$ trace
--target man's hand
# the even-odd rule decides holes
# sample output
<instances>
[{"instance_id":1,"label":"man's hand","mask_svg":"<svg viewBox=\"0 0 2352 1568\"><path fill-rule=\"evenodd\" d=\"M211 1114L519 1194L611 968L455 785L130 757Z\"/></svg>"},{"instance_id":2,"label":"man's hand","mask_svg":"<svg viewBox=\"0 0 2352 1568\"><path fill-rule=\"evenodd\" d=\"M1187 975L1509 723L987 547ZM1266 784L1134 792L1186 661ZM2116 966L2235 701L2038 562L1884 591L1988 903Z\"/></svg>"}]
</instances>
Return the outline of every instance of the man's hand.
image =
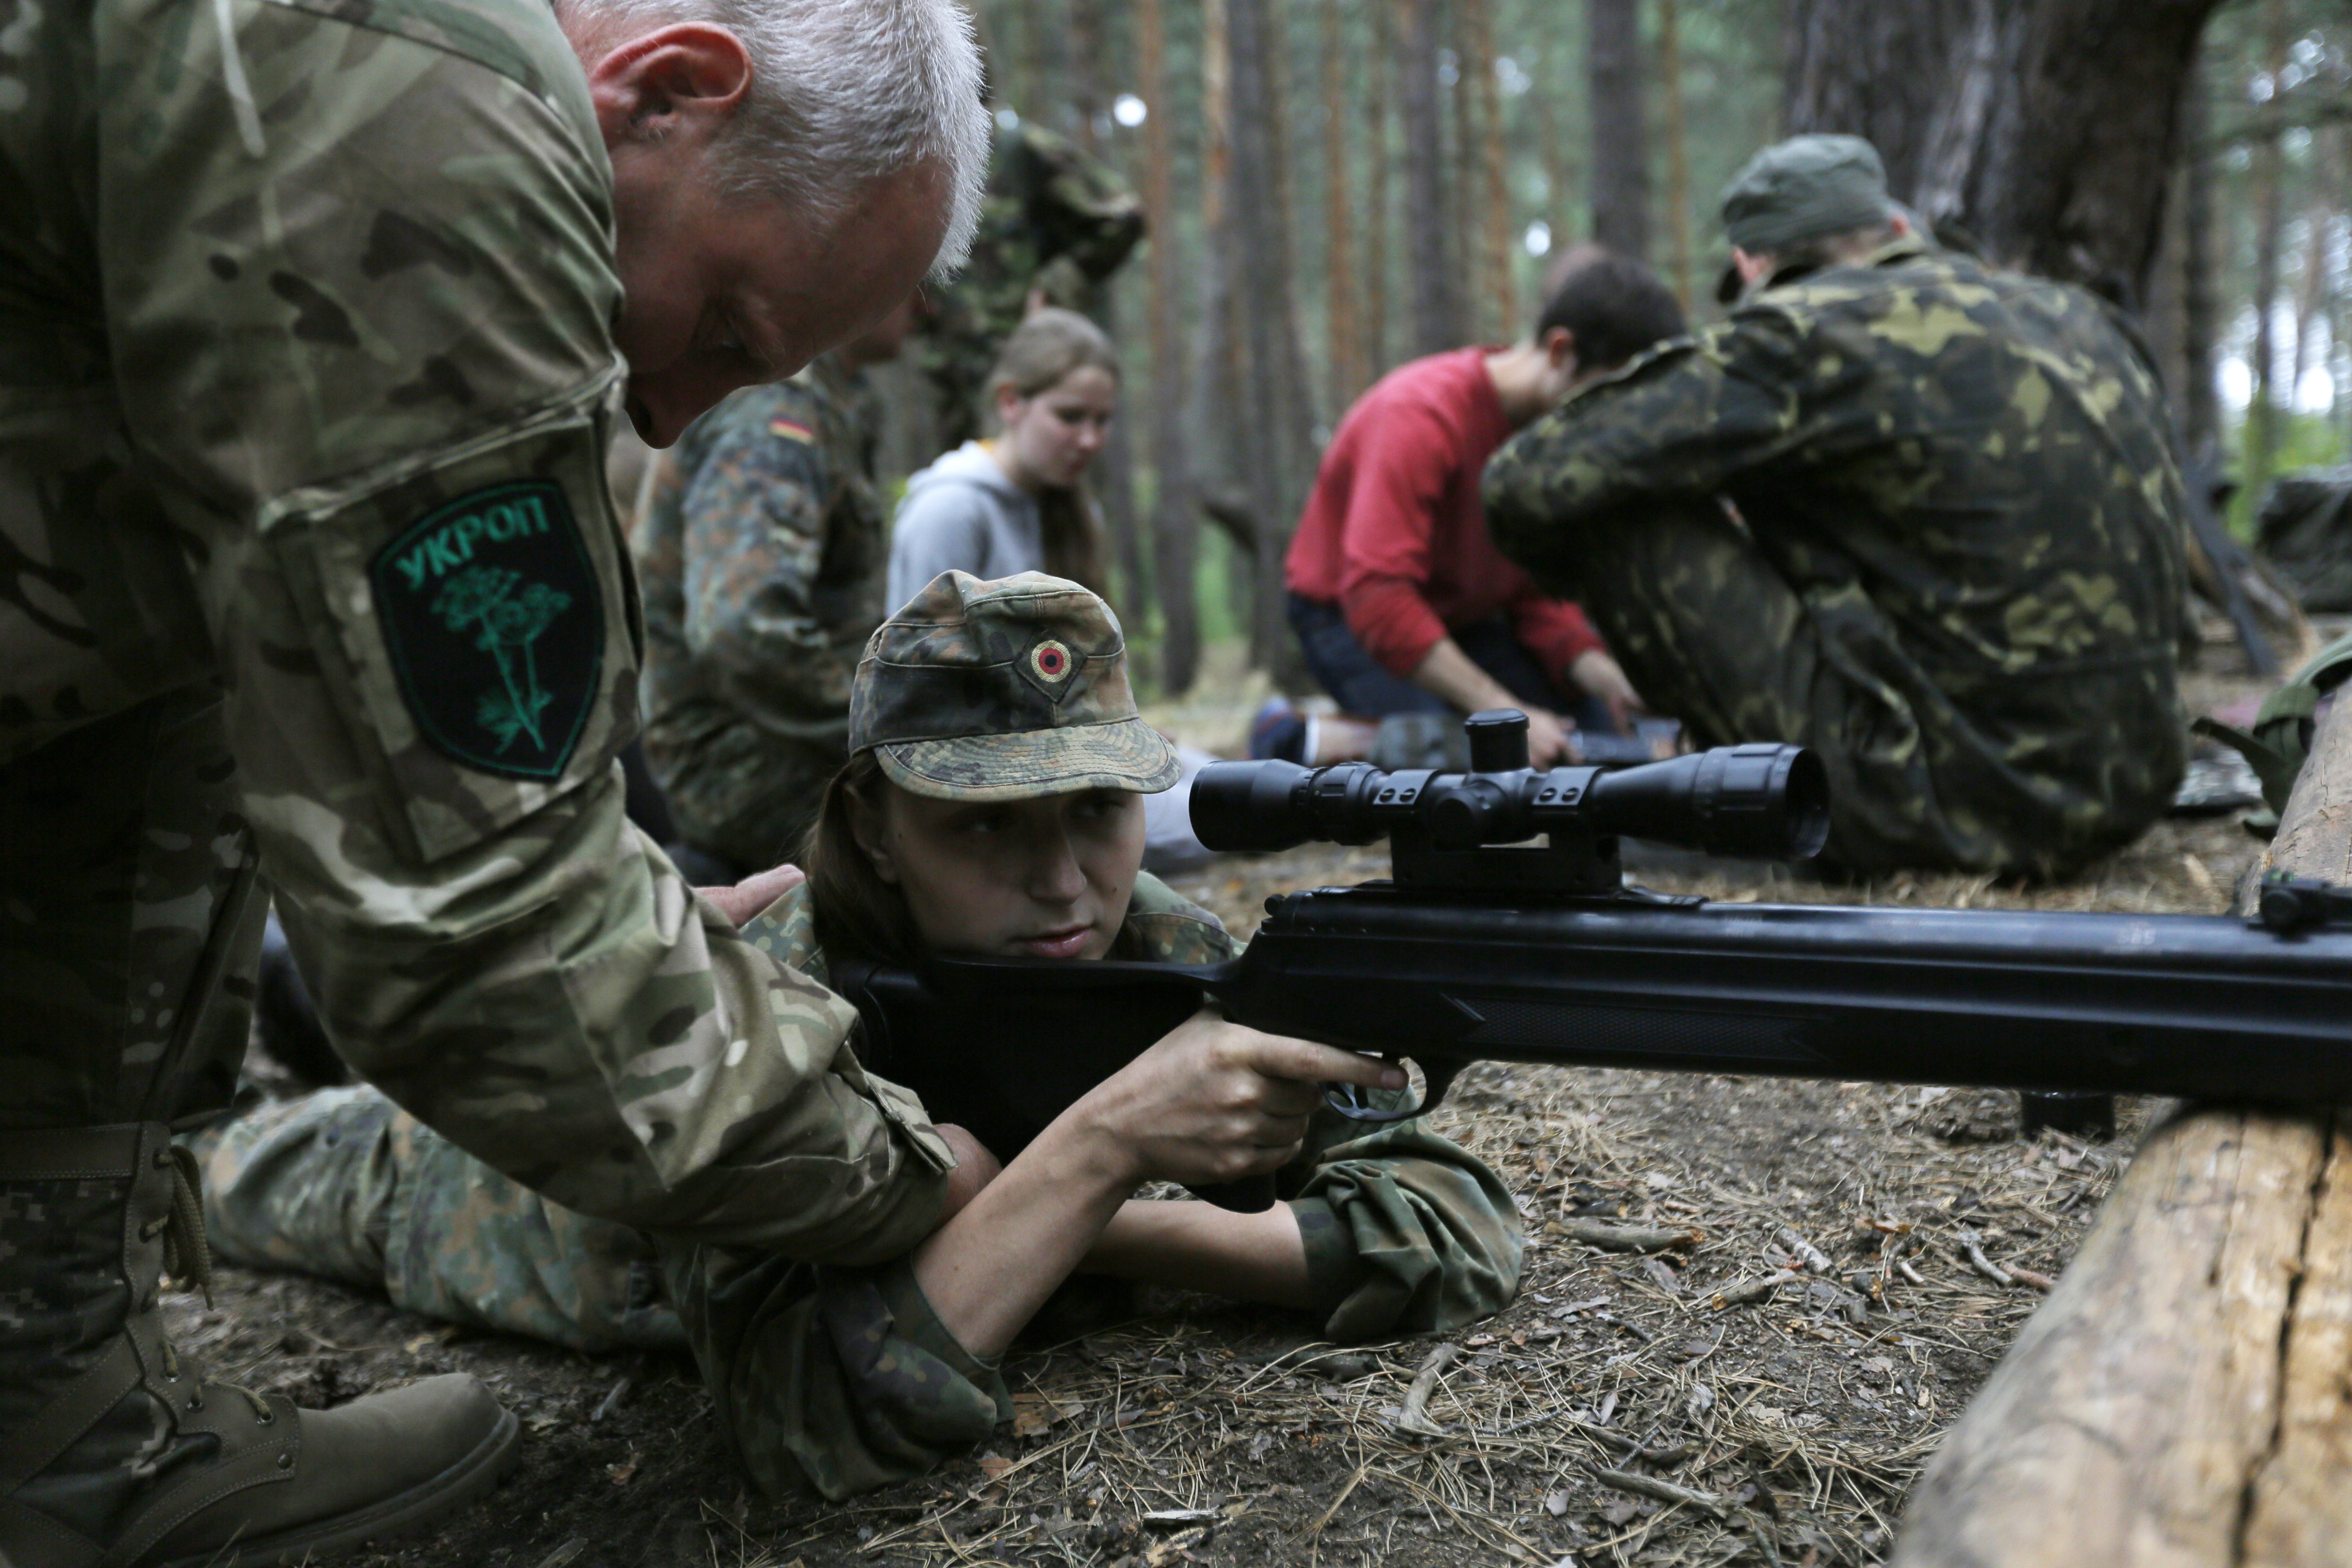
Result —
<instances>
[{"instance_id":1,"label":"man's hand","mask_svg":"<svg viewBox=\"0 0 2352 1568\"><path fill-rule=\"evenodd\" d=\"M730 887L706 887L694 889L699 896L718 908L732 925L740 929L776 900L805 880L805 875L797 866L786 864L760 872Z\"/></svg>"},{"instance_id":2,"label":"man's hand","mask_svg":"<svg viewBox=\"0 0 2352 1568\"><path fill-rule=\"evenodd\" d=\"M1530 765L1538 770L1575 763L1581 757L1573 745L1574 730L1556 715L1547 710L1514 702L1502 705L1517 706L1526 713L1528 721L1528 741Z\"/></svg>"},{"instance_id":3,"label":"man's hand","mask_svg":"<svg viewBox=\"0 0 2352 1568\"><path fill-rule=\"evenodd\" d=\"M1627 731L1632 714L1646 710L1644 703L1614 658L1603 649L1591 648L1578 656L1568 670L1569 677L1578 688L1607 706L1618 729Z\"/></svg>"}]
</instances>

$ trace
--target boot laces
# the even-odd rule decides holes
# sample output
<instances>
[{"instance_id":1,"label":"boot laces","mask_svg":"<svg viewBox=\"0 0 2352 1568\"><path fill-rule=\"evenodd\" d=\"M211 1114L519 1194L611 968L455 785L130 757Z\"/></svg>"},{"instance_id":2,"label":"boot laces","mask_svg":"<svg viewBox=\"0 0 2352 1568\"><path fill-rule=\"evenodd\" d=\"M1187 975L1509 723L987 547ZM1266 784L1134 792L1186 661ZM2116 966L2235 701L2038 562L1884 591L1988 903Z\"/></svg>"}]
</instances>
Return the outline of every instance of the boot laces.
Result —
<instances>
[{"instance_id":1,"label":"boot laces","mask_svg":"<svg viewBox=\"0 0 2352 1568\"><path fill-rule=\"evenodd\" d=\"M142 1239L152 1239L160 1231L164 1240L164 1273L201 1292L208 1308L212 1306L212 1268L198 1184L199 1169L195 1154L190 1149L174 1143L164 1146L173 1187L169 1213L141 1226Z\"/></svg>"}]
</instances>

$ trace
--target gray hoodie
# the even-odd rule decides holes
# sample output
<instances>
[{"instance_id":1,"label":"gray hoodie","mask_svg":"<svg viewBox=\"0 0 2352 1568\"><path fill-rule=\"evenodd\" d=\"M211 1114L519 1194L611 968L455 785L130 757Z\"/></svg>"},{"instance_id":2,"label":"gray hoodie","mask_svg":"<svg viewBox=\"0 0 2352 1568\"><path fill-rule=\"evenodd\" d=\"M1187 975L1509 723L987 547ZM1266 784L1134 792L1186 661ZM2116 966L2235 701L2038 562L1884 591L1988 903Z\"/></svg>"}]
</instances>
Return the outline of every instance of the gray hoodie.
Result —
<instances>
[{"instance_id":1,"label":"gray hoodie","mask_svg":"<svg viewBox=\"0 0 2352 1568\"><path fill-rule=\"evenodd\" d=\"M1035 500L1006 477L993 458L977 441L968 441L911 477L896 515L887 588L887 602L894 612L941 573L953 569L991 580L1044 568L1041 521Z\"/></svg>"}]
</instances>

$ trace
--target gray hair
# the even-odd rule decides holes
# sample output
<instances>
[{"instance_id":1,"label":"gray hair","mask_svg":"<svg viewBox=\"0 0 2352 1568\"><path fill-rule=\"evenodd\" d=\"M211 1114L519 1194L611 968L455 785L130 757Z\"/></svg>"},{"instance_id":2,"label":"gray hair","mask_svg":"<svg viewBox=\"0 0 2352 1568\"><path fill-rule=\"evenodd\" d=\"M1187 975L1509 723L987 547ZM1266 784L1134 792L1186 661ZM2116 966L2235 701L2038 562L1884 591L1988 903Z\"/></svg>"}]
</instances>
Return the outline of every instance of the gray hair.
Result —
<instances>
[{"instance_id":1,"label":"gray hair","mask_svg":"<svg viewBox=\"0 0 2352 1568\"><path fill-rule=\"evenodd\" d=\"M725 142L716 147L727 195L779 200L821 222L840 218L873 182L928 162L938 165L948 192L948 223L932 274L942 279L961 267L976 226L992 144L991 122L982 100L982 67L970 17L955 0L558 0L561 11L653 26L692 20L725 27L741 39L752 61L753 82Z\"/></svg>"}]
</instances>

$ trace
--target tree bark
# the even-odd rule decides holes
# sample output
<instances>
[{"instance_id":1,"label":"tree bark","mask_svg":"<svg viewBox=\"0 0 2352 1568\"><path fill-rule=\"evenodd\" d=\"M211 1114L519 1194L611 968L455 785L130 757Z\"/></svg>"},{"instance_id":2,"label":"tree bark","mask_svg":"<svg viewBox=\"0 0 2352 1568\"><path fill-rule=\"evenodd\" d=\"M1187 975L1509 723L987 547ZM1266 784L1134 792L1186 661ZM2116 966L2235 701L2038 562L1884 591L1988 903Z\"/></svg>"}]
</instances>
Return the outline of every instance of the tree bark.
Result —
<instances>
[{"instance_id":1,"label":"tree bark","mask_svg":"<svg viewBox=\"0 0 2352 1568\"><path fill-rule=\"evenodd\" d=\"M1473 317L1482 324L1479 336L1488 341L1507 341L1517 334L1517 315L1510 254L1511 218L1493 14L1494 0L1461 0L1463 22L1462 83L1476 110L1477 132L1475 141L1478 202L1478 302Z\"/></svg>"},{"instance_id":2,"label":"tree bark","mask_svg":"<svg viewBox=\"0 0 2352 1568\"><path fill-rule=\"evenodd\" d=\"M1887 162L1890 189L1952 238L1968 240L1996 263L2089 285L2135 305L2144 296L2159 239L2166 179L2179 144L2179 92L2204 24L2220 0L1799 0L1791 11L1786 121L1790 132L1835 131L1867 136Z\"/></svg>"},{"instance_id":3,"label":"tree bark","mask_svg":"<svg viewBox=\"0 0 2352 1568\"><path fill-rule=\"evenodd\" d=\"M1312 392L1300 350L1286 199L1285 112L1266 0L1227 0L1232 101L1232 190L1227 200L1237 228L1243 396L1238 421L1239 475L1256 524L1250 624L1253 663L1270 668L1290 647L1282 599L1283 558L1313 425Z\"/></svg>"},{"instance_id":4,"label":"tree bark","mask_svg":"<svg viewBox=\"0 0 2352 1568\"><path fill-rule=\"evenodd\" d=\"M1650 193L1639 0L1587 0L1591 216L1591 237L1599 243L1637 260L1649 258Z\"/></svg>"},{"instance_id":5,"label":"tree bark","mask_svg":"<svg viewBox=\"0 0 2352 1568\"><path fill-rule=\"evenodd\" d=\"M1361 334L1355 285L1355 256L1349 200L1348 114L1344 86L1345 53L1342 0L1323 0L1321 10L1320 94L1322 101L1325 196L1326 299L1329 406L1336 412L1346 407L1363 387Z\"/></svg>"},{"instance_id":6,"label":"tree bark","mask_svg":"<svg viewBox=\"0 0 2352 1568\"><path fill-rule=\"evenodd\" d=\"M2267 65L2273 89L2265 106L2267 125L2254 152L2256 249L2252 287L2253 336L2251 356L2252 386L2244 439L2244 485L2258 497L2269 479L2276 447L2278 412L2274 375L2277 355L2273 322L2279 290L2284 224L2283 153L2278 113L2280 77L2285 64L2289 37L2288 16L2285 0L2267 0L2266 16L2268 42Z\"/></svg>"},{"instance_id":7,"label":"tree bark","mask_svg":"<svg viewBox=\"0 0 2352 1568\"><path fill-rule=\"evenodd\" d=\"M1669 278L1685 314L1693 306L1690 174L1682 72L1678 0L1658 0L1658 71L1664 93L1664 121L1667 185L1665 204Z\"/></svg>"},{"instance_id":8,"label":"tree bark","mask_svg":"<svg viewBox=\"0 0 2352 1568\"><path fill-rule=\"evenodd\" d=\"M1376 89L1370 92L1365 204L1365 296L1361 340L1364 373L1361 383L1350 393L1350 401L1390 367L1390 223L1392 203L1390 112L1391 93ZM1395 39L1397 13L1388 0L1370 0L1373 41L1368 77L1377 83L1383 74L1392 74L1400 52ZM1345 411L1345 403L1334 406L1335 420Z\"/></svg>"},{"instance_id":9,"label":"tree bark","mask_svg":"<svg viewBox=\"0 0 2352 1568\"><path fill-rule=\"evenodd\" d=\"M1412 353L1424 355L1459 345L1464 335L1458 281L1452 261L1442 110L1438 94L1437 59L1442 37L1438 0L1398 0L1397 65L1403 137L1406 250L1413 333Z\"/></svg>"},{"instance_id":10,"label":"tree bark","mask_svg":"<svg viewBox=\"0 0 2352 1568\"><path fill-rule=\"evenodd\" d=\"M1545 174L1546 197L1543 212L1553 254L1568 248L1577 236L1576 166L1569 152L1563 132L1568 76L1559 58L1560 27L1549 26L1541 30L1538 45L1536 108L1538 153Z\"/></svg>"},{"instance_id":11,"label":"tree bark","mask_svg":"<svg viewBox=\"0 0 2352 1568\"><path fill-rule=\"evenodd\" d=\"M2207 147L2211 116L2202 72L2193 64L2185 85L2183 119L2180 132L2183 214L2181 226L2181 368L2179 397L2184 449L2196 457L2219 448L2221 426L2216 370L2219 314L2214 260L2215 234L2213 160Z\"/></svg>"},{"instance_id":12,"label":"tree bark","mask_svg":"<svg viewBox=\"0 0 2352 1568\"><path fill-rule=\"evenodd\" d=\"M1093 484L1112 540L1120 578L1113 605L1140 615L1149 600L1142 532L1136 514L1134 490L1135 456L1130 419L1121 417L1110 426ZM1067 0L1067 60L1074 139L1090 155L1117 164L1116 152L1103 145L1097 128L1107 118L1108 100L1103 84L1106 26L1105 0ZM1118 300L1108 283L1090 290L1089 312L1115 344L1119 342Z\"/></svg>"},{"instance_id":13,"label":"tree bark","mask_svg":"<svg viewBox=\"0 0 2352 1568\"><path fill-rule=\"evenodd\" d=\"M1186 378L1180 341L1172 136L1173 100L1166 51L1164 0L1137 0L1136 21L1140 86L1146 97L1144 200L1150 222L1148 256L1151 378L1152 544L1161 633L1159 677L1161 692L1173 697L1188 690L1197 677L1200 646L1197 593L1198 489L1186 440Z\"/></svg>"}]
</instances>

